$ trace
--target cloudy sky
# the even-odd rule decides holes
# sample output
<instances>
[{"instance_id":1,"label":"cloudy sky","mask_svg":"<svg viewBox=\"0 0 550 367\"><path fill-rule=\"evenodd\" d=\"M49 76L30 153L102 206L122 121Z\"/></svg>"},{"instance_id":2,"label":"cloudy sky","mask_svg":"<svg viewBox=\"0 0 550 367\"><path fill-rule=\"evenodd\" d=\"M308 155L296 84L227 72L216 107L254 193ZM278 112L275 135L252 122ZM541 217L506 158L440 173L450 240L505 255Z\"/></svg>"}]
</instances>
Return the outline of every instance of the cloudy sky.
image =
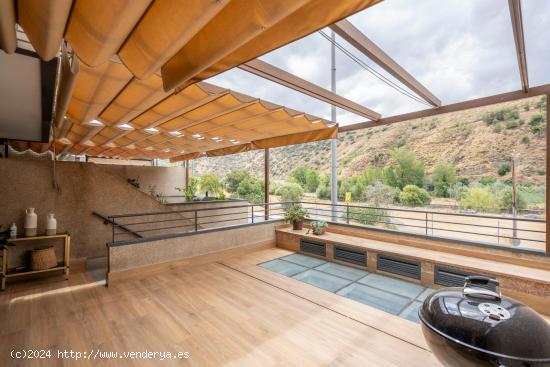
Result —
<instances>
[{"instance_id":1,"label":"cloudy sky","mask_svg":"<svg viewBox=\"0 0 550 367\"><path fill-rule=\"evenodd\" d=\"M386 0L347 19L351 22L446 104L519 89L521 86L507 0ZM383 83L337 49L337 93L387 116L428 108ZM330 90L330 43L318 32L261 57L265 61ZM330 118L330 105L238 69L234 69L210 79L212 83L325 118ZM550 83L550 0L522 0L530 86ZM337 110L337 121L342 125L363 121L363 117L352 114L344 110ZM338 42L360 59L386 76L391 77L338 36ZM324 29L325 34L330 34L330 29Z\"/></svg>"}]
</instances>

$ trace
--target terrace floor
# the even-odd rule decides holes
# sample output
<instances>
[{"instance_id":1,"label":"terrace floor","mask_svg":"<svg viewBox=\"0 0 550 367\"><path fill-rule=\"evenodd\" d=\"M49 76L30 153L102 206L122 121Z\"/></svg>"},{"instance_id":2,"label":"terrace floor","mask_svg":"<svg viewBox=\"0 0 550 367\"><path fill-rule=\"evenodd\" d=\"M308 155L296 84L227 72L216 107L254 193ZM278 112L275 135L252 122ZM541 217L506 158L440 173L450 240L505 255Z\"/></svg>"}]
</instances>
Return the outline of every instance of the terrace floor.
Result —
<instances>
[{"instance_id":1,"label":"terrace floor","mask_svg":"<svg viewBox=\"0 0 550 367\"><path fill-rule=\"evenodd\" d=\"M156 352L190 352L190 358L165 360L152 359L80 360L77 365L156 366L161 365L218 366L272 366L339 366L438 366L424 343L419 324L260 267L256 265L291 253L285 250L273 248L218 262L194 267L172 267L143 279L129 280L112 284L108 288L97 282L87 273L77 273L68 281L52 279L9 285L6 292L0 294L0 358L4 365L61 365L57 357L49 360L16 360L9 357L12 349L31 349L70 350L89 353L92 349L107 352L151 351ZM64 361L63 364L73 365L73 361Z\"/></svg>"}]
</instances>

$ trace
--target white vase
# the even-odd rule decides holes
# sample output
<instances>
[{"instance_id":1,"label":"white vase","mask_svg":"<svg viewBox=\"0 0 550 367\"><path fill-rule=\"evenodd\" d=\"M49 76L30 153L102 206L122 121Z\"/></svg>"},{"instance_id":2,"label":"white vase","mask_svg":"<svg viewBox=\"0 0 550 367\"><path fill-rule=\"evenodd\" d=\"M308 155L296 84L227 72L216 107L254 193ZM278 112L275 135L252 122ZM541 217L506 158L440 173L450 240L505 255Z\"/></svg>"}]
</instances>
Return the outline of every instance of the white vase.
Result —
<instances>
[{"instance_id":1,"label":"white vase","mask_svg":"<svg viewBox=\"0 0 550 367\"><path fill-rule=\"evenodd\" d=\"M58 234L57 233L57 221L54 215L54 213L49 213L48 215L47 213L46 228L46 235L50 236Z\"/></svg>"},{"instance_id":2,"label":"white vase","mask_svg":"<svg viewBox=\"0 0 550 367\"><path fill-rule=\"evenodd\" d=\"M32 236L36 236L37 232L37 215L34 208L28 208L27 210L26 208L26 213L24 227L25 236L29 237Z\"/></svg>"}]
</instances>

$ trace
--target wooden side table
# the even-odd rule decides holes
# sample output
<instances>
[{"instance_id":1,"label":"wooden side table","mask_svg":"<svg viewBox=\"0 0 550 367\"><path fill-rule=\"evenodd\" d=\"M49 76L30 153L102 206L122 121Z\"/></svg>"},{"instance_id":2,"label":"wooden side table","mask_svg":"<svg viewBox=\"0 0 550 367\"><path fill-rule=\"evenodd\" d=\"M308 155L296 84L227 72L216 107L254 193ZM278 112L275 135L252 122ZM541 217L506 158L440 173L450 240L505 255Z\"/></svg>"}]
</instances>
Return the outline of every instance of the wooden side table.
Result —
<instances>
[{"instance_id":1,"label":"wooden side table","mask_svg":"<svg viewBox=\"0 0 550 367\"><path fill-rule=\"evenodd\" d=\"M70 264L70 235L66 233L64 234L60 234L49 236L41 236L25 237L9 238L1 240L2 254L2 271L0 275L1 283L1 291L5 290L7 278L13 278L31 274L46 273L62 270L64 273L67 280L69 278ZM9 248L25 241L58 239L59 238L64 238L64 259L62 264L52 268L41 270L34 270L8 271L8 262Z\"/></svg>"}]
</instances>

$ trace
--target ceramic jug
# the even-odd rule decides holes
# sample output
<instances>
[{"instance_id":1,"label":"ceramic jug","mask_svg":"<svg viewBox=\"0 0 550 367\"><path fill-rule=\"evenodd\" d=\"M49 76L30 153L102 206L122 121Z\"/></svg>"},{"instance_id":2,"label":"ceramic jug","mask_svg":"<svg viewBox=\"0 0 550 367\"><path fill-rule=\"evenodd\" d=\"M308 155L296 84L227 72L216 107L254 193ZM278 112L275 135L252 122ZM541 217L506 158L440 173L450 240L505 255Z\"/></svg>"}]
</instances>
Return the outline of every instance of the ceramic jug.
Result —
<instances>
[{"instance_id":1,"label":"ceramic jug","mask_svg":"<svg viewBox=\"0 0 550 367\"><path fill-rule=\"evenodd\" d=\"M56 234L57 230L57 221L54 215L54 213L49 213L48 215L47 213L46 230L46 235L51 236Z\"/></svg>"},{"instance_id":2,"label":"ceramic jug","mask_svg":"<svg viewBox=\"0 0 550 367\"><path fill-rule=\"evenodd\" d=\"M28 208L27 210L26 208L26 213L24 226L24 230L25 236L29 237L32 236L36 236L37 232L37 215L34 208Z\"/></svg>"}]
</instances>

